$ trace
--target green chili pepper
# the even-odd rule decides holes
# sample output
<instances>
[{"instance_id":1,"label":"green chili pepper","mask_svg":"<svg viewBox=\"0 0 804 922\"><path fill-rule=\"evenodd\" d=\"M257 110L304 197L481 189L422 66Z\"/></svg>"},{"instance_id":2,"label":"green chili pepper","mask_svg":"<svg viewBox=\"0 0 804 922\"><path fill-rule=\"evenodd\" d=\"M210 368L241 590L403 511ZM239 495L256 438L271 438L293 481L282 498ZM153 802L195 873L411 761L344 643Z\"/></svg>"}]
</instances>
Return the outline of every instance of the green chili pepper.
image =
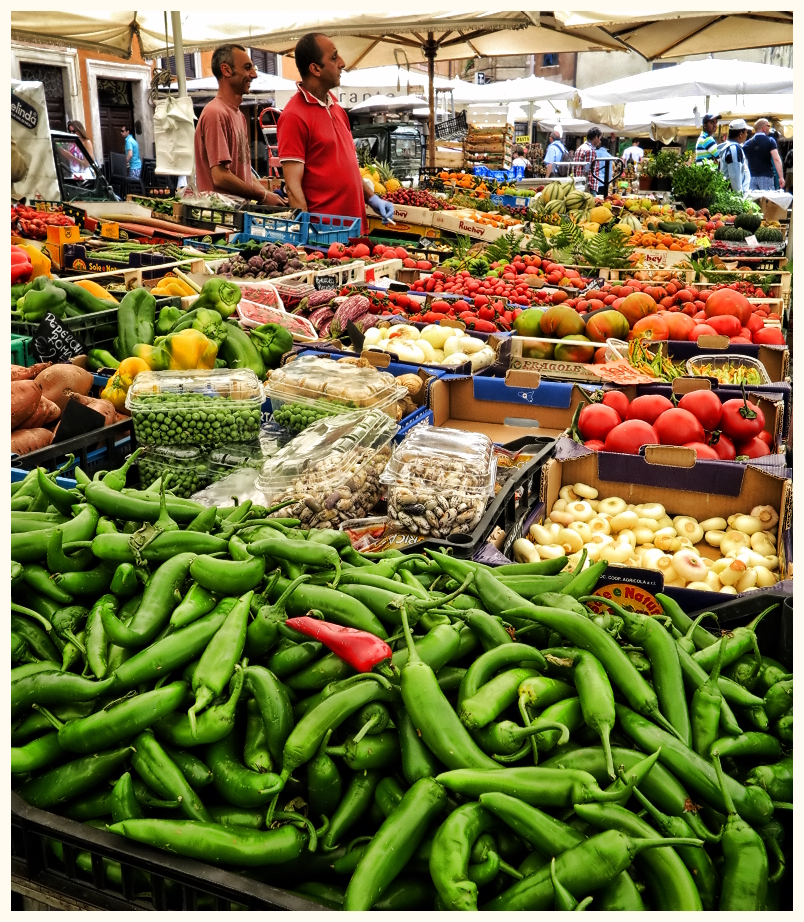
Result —
<instances>
[{"instance_id":1,"label":"green chili pepper","mask_svg":"<svg viewBox=\"0 0 804 922\"><path fill-rule=\"evenodd\" d=\"M238 758L236 733L231 733L222 739L208 746L205 751L205 761L209 766L213 774L213 783L220 796L229 803L238 807L256 807L268 804L283 786L279 776L271 773L260 773L247 769Z\"/></svg>"},{"instance_id":2,"label":"green chili pepper","mask_svg":"<svg viewBox=\"0 0 804 922\"><path fill-rule=\"evenodd\" d=\"M718 656L709 678L694 691L690 708L692 736L692 747L698 755L708 758L711 747L717 738L721 707L723 696L717 684L726 651L726 637L724 636L718 645Z\"/></svg>"},{"instance_id":3,"label":"green chili pepper","mask_svg":"<svg viewBox=\"0 0 804 922\"><path fill-rule=\"evenodd\" d=\"M397 733L391 729L374 736L367 736L358 742L349 738L343 746L328 748L326 754L340 756L348 767L355 771L371 769L386 769L395 762L399 755L399 743Z\"/></svg>"},{"instance_id":4,"label":"green chili pepper","mask_svg":"<svg viewBox=\"0 0 804 922\"><path fill-rule=\"evenodd\" d=\"M328 731L316 755L307 765L307 796L310 815L315 818L319 818L323 816L331 817L341 800L342 796L342 780L337 766L326 750L332 731Z\"/></svg>"},{"instance_id":5,"label":"green chili pepper","mask_svg":"<svg viewBox=\"0 0 804 922\"><path fill-rule=\"evenodd\" d=\"M458 697L459 705L476 694L482 686L489 682L496 673L505 668L521 662L529 662L536 668L542 670L546 669L547 664L542 654L529 645L520 643L509 643L486 652L476 659L468 669L461 684Z\"/></svg>"},{"instance_id":6,"label":"green chili pepper","mask_svg":"<svg viewBox=\"0 0 804 922\"><path fill-rule=\"evenodd\" d=\"M261 666L249 666L244 670L245 686L257 702L265 729L268 749L274 766L282 766L283 749L293 727L293 711L286 687L273 673Z\"/></svg>"},{"instance_id":7,"label":"green chili pepper","mask_svg":"<svg viewBox=\"0 0 804 922\"><path fill-rule=\"evenodd\" d=\"M135 795L131 773L125 772L116 783L111 794L111 813L114 824L130 819L142 819L144 815Z\"/></svg>"},{"instance_id":8,"label":"green chili pepper","mask_svg":"<svg viewBox=\"0 0 804 922\"><path fill-rule=\"evenodd\" d=\"M192 788L197 791L202 789L212 784L213 778L211 770L195 755L191 752L176 749L164 745L164 749L167 754L179 768Z\"/></svg>"},{"instance_id":9,"label":"green chili pepper","mask_svg":"<svg viewBox=\"0 0 804 922\"><path fill-rule=\"evenodd\" d=\"M245 703L247 712L243 753L243 761L246 768L252 771L260 773L266 773L272 770L272 760L267 745L267 738L264 723L257 703L254 699L250 699Z\"/></svg>"},{"instance_id":10,"label":"green chili pepper","mask_svg":"<svg viewBox=\"0 0 804 922\"><path fill-rule=\"evenodd\" d=\"M534 669L520 668L502 672L485 684L472 696L461 701L458 715L462 723L469 729L483 729L519 699L519 686L528 679L539 676ZM521 661L527 661L526 657Z\"/></svg>"},{"instance_id":11,"label":"green chili pepper","mask_svg":"<svg viewBox=\"0 0 804 922\"><path fill-rule=\"evenodd\" d=\"M22 677L11 683L11 714L12 718L29 708L34 704L47 705L65 703L72 701L82 701L93 700L111 690L115 681L111 678L99 682L90 680L54 669L52 672L44 671Z\"/></svg>"},{"instance_id":12,"label":"green chili pepper","mask_svg":"<svg viewBox=\"0 0 804 922\"><path fill-rule=\"evenodd\" d=\"M767 614L777 608L779 603L774 603L758 615L748 626L736 628L730 636L725 635L726 647L721 666L727 666L749 650L754 649L756 655L760 656L757 646L755 629ZM693 659L706 670L712 670L719 655L719 649L713 645L694 654Z\"/></svg>"},{"instance_id":13,"label":"green chili pepper","mask_svg":"<svg viewBox=\"0 0 804 922\"><path fill-rule=\"evenodd\" d=\"M686 615L676 601L661 593L657 593L656 598L661 605L664 614L670 617L674 627L686 634L692 629L692 638L698 651L717 643L718 638L699 625L694 625L693 620Z\"/></svg>"},{"instance_id":14,"label":"green chili pepper","mask_svg":"<svg viewBox=\"0 0 804 922\"><path fill-rule=\"evenodd\" d=\"M755 785L765 790L774 801L789 802L793 800L793 759L791 755L771 765L762 765L753 767L745 777L745 784L751 786ZM713 748L712 757L713 757L717 743Z\"/></svg>"},{"instance_id":15,"label":"green chili pepper","mask_svg":"<svg viewBox=\"0 0 804 922\"><path fill-rule=\"evenodd\" d=\"M793 679L776 682L768 691L765 696L763 703L764 709L769 720L773 721L784 715L792 708L793 688Z\"/></svg>"},{"instance_id":16,"label":"green chili pepper","mask_svg":"<svg viewBox=\"0 0 804 922\"><path fill-rule=\"evenodd\" d=\"M114 750L103 751L84 756L48 771L26 782L19 790L20 795L29 805L43 809L51 808L96 788L116 773L132 751L131 746Z\"/></svg>"},{"instance_id":17,"label":"green chili pepper","mask_svg":"<svg viewBox=\"0 0 804 922\"><path fill-rule=\"evenodd\" d=\"M357 773L352 773L349 783L341 801L331 818L330 826L322 842L322 847L325 852L333 851L348 832L368 811L373 801L375 790L382 774L376 771L365 771Z\"/></svg>"},{"instance_id":18,"label":"green chili pepper","mask_svg":"<svg viewBox=\"0 0 804 922\"><path fill-rule=\"evenodd\" d=\"M208 823L211 818L195 792L179 768L172 760L150 731L139 733L134 742L135 752L132 758L132 765L147 783L149 775L158 778L161 795L169 797L175 797L180 800L180 807L189 819Z\"/></svg>"},{"instance_id":19,"label":"green chili pepper","mask_svg":"<svg viewBox=\"0 0 804 922\"><path fill-rule=\"evenodd\" d=\"M21 747L11 747L11 774L25 774L47 768L63 756L64 751L58 739L58 733L54 731L46 734Z\"/></svg>"},{"instance_id":20,"label":"green chili pepper","mask_svg":"<svg viewBox=\"0 0 804 922\"><path fill-rule=\"evenodd\" d=\"M156 734L174 746L185 748L214 743L229 734L233 729L235 712L243 687L243 671L238 664L230 686L230 697L226 702L209 708L198 718L194 732L186 715L175 713L157 722L153 728Z\"/></svg>"}]
</instances>

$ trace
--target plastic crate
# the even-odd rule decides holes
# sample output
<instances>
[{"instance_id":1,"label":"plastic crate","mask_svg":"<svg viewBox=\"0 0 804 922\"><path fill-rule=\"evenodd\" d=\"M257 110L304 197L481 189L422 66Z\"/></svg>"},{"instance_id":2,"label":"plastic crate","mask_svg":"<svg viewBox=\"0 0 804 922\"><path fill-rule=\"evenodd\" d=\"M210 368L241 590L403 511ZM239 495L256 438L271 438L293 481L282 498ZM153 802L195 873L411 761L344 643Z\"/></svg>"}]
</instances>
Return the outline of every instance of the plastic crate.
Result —
<instances>
[{"instance_id":1,"label":"plastic crate","mask_svg":"<svg viewBox=\"0 0 804 922\"><path fill-rule=\"evenodd\" d=\"M328 246L332 243L338 242L346 244L350 237L360 233L361 227L361 219L352 217L311 213L308 216L308 227L306 243Z\"/></svg>"},{"instance_id":2,"label":"plastic crate","mask_svg":"<svg viewBox=\"0 0 804 922\"><path fill-rule=\"evenodd\" d=\"M10 471L11 476L10 481L12 485L25 479L29 472L25 470L12 467ZM75 489L77 485L76 479L60 476L56 476L56 484L66 489Z\"/></svg>"},{"instance_id":3,"label":"plastic crate","mask_svg":"<svg viewBox=\"0 0 804 922\"><path fill-rule=\"evenodd\" d=\"M97 909L111 911L256 910L327 911L325 907L307 898L270 886L255 879L153 848L87 825L31 807L12 791L11 796L11 856L12 888L52 897L55 908ZM105 868L105 861L118 862L121 871L119 884L113 883ZM76 860L81 851L91 855L91 873L80 870ZM61 843L64 854L63 862L56 857L47 840ZM148 875L150 887L144 885L143 874ZM68 905L58 905L60 896Z\"/></svg>"},{"instance_id":4,"label":"plastic crate","mask_svg":"<svg viewBox=\"0 0 804 922\"><path fill-rule=\"evenodd\" d=\"M491 178L498 182L509 182L519 180L524 178L524 167L519 166L513 167L509 170L491 170L481 165L473 167L474 175Z\"/></svg>"},{"instance_id":5,"label":"plastic crate","mask_svg":"<svg viewBox=\"0 0 804 922\"><path fill-rule=\"evenodd\" d=\"M446 140L458 135L463 135L467 133L468 129L466 114L465 112L460 112L455 116L435 124L435 135L437 139Z\"/></svg>"},{"instance_id":6,"label":"plastic crate","mask_svg":"<svg viewBox=\"0 0 804 922\"><path fill-rule=\"evenodd\" d=\"M56 470L64 464L70 454L75 455L75 462L67 471L71 471L76 464L86 473L91 475L100 470L111 470L121 466L127 457L136 447L131 419L125 419L108 426L102 427L71 439L56 443L21 456L11 454L11 467L27 472L40 465L50 471Z\"/></svg>"},{"instance_id":7,"label":"plastic crate","mask_svg":"<svg viewBox=\"0 0 804 922\"><path fill-rule=\"evenodd\" d=\"M30 336L12 334L11 339L11 364L28 367L36 362L32 352ZM32 324L29 326L36 326Z\"/></svg>"},{"instance_id":8,"label":"plastic crate","mask_svg":"<svg viewBox=\"0 0 804 922\"><path fill-rule=\"evenodd\" d=\"M107 310L72 318L64 318L59 322L64 326L80 340L87 349L106 349L111 351L114 338L118 335L118 306ZM39 326L39 323L27 323L16 321L11 321L11 333L33 338Z\"/></svg>"},{"instance_id":9,"label":"plastic crate","mask_svg":"<svg viewBox=\"0 0 804 922\"><path fill-rule=\"evenodd\" d=\"M178 204L174 209L174 214L186 225L212 230L219 226L238 231L243 230L244 212L226 209L201 206L182 203ZM176 211L180 212L176 215Z\"/></svg>"}]
</instances>

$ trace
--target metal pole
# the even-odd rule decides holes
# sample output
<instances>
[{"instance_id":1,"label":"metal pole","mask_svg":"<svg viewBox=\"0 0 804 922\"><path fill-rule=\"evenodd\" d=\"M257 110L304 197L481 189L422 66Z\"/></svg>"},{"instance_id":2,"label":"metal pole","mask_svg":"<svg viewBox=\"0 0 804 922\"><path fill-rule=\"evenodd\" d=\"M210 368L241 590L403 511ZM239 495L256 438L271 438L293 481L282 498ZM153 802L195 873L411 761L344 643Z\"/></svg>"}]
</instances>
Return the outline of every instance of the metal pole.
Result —
<instances>
[{"instance_id":1,"label":"metal pole","mask_svg":"<svg viewBox=\"0 0 804 922\"><path fill-rule=\"evenodd\" d=\"M179 97L187 96L182 33L181 20L181 12L171 11L171 19L176 70Z\"/></svg>"},{"instance_id":2,"label":"metal pole","mask_svg":"<svg viewBox=\"0 0 804 922\"><path fill-rule=\"evenodd\" d=\"M528 123L527 132L528 136L529 144L533 142L533 103L531 100L528 105Z\"/></svg>"},{"instance_id":3,"label":"metal pole","mask_svg":"<svg viewBox=\"0 0 804 922\"><path fill-rule=\"evenodd\" d=\"M436 50L436 46L434 40L434 35L431 30L428 34L428 40L423 49L428 65L428 76L429 86L428 85L430 117L429 119L428 142L428 164L430 168L435 168L435 151L436 147L435 134L435 122L434 65Z\"/></svg>"}]
</instances>

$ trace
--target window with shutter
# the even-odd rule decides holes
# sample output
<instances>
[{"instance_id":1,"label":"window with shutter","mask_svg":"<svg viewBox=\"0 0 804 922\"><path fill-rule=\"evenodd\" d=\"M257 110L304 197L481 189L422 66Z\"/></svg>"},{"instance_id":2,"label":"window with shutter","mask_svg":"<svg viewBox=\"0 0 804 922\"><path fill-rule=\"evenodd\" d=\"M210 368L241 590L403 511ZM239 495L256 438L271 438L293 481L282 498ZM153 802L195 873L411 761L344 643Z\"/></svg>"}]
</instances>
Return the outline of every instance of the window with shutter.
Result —
<instances>
[{"instance_id":1,"label":"window with shutter","mask_svg":"<svg viewBox=\"0 0 804 922\"><path fill-rule=\"evenodd\" d=\"M250 48L249 51L251 59L258 71L266 74L277 75L277 57L274 53L260 49Z\"/></svg>"},{"instance_id":2,"label":"window with shutter","mask_svg":"<svg viewBox=\"0 0 804 922\"><path fill-rule=\"evenodd\" d=\"M185 53L184 56L185 75L187 79L193 79L197 76L196 69L195 53ZM170 73L174 76L176 75L176 62L175 55L171 55L168 60ZM160 69L166 69L166 63L165 58L159 58L159 65Z\"/></svg>"}]
</instances>

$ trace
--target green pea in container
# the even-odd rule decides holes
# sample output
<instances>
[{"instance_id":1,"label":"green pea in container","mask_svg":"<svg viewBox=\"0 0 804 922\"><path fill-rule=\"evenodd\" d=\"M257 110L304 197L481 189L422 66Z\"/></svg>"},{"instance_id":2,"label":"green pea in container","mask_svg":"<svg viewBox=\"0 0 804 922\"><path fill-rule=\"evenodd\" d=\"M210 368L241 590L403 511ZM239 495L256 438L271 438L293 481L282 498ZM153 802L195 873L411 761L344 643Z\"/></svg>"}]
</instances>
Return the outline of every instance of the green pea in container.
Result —
<instances>
[{"instance_id":1,"label":"green pea in container","mask_svg":"<svg viewBox=\"0 0 804 922\"><path fill-rule=\"evenodd\" d=\"M230 443L253 442L259 438L262 405L264 398L262 386L256 374L249 369L213 369L204 370L143 372L138 375L128 391L126 406L130 411L137 443L146 447L188 445L200 446L209 449Z\"/></svg>"},{"instance_id":2,"label":"green pea in container","mask_svg":"<svg viewBox=\"0 0 804 922\"><path fill-rule=\"evenodd\" d=\"M167 489L177 497L189 498L215 480L206 454L203 449L197 446L152 446L143 450L138 459L140 481L143 487L168 474Z\"/></svg>"}]
</instances>

